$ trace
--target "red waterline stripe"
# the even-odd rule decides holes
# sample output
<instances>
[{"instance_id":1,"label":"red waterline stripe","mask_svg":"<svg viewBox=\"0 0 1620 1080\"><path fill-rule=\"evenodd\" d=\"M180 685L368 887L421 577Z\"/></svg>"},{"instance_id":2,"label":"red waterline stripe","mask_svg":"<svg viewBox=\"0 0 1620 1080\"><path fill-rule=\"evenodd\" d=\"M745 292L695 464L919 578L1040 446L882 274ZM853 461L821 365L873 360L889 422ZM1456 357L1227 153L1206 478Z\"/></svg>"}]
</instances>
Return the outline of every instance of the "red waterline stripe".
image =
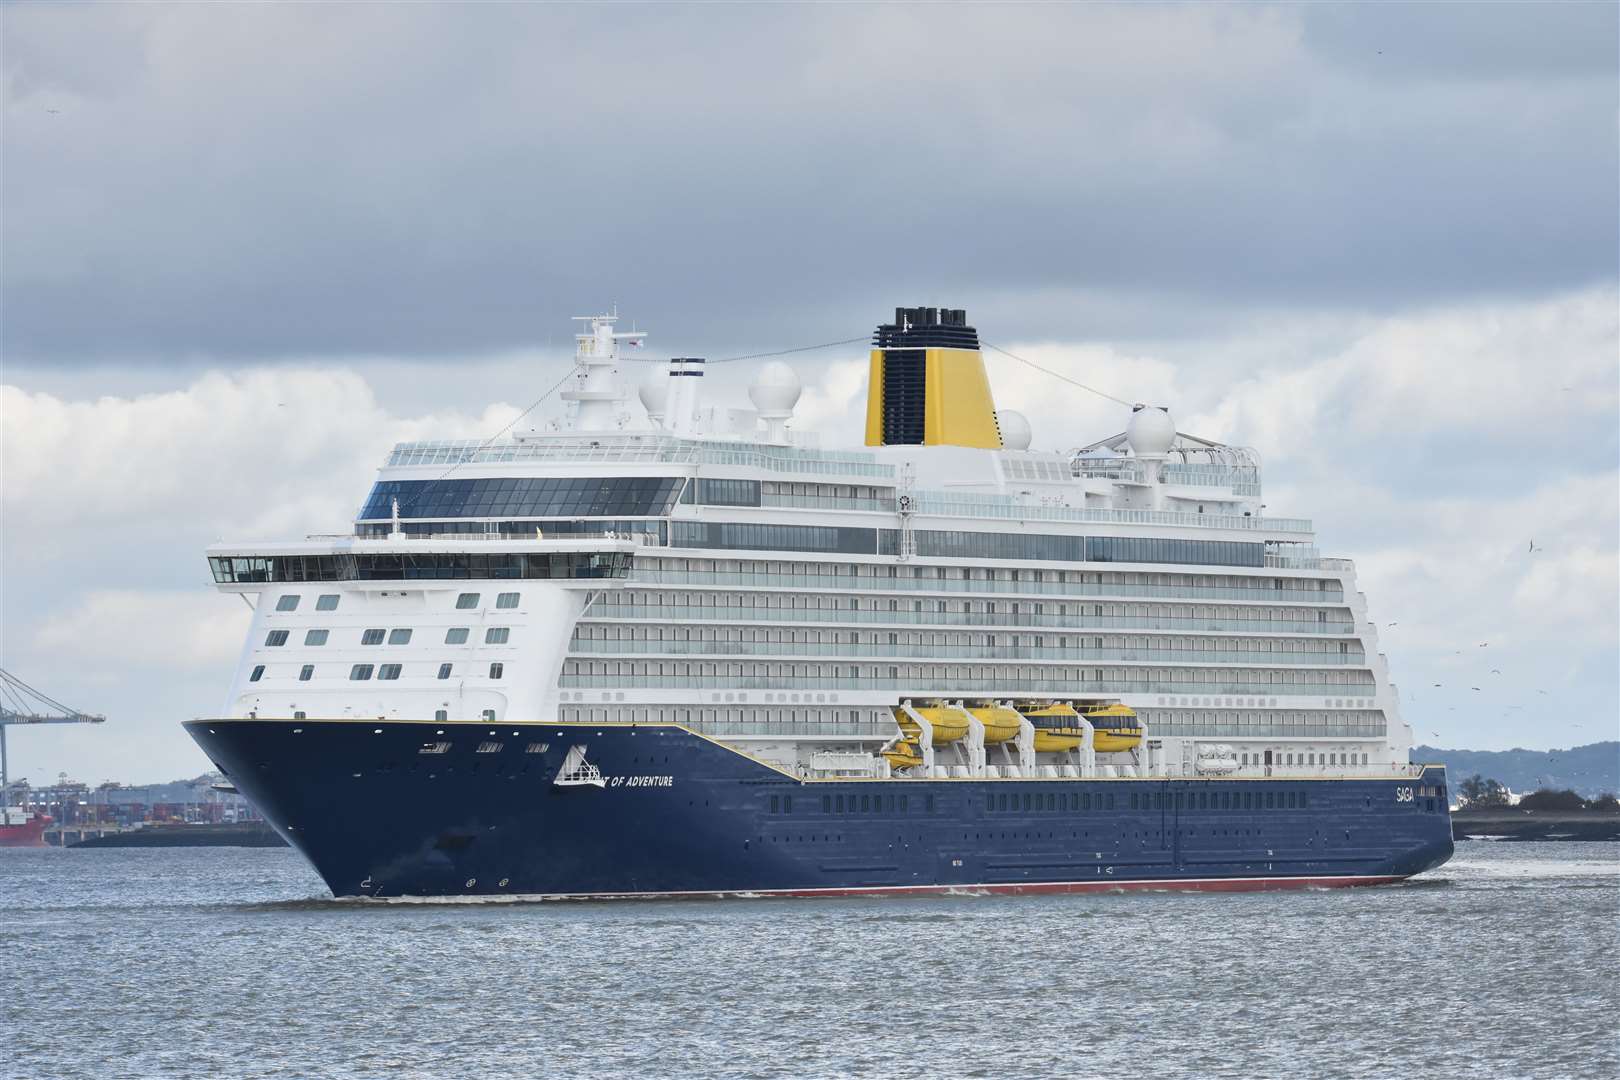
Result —
<instances>
[{"instance_id":1,"label":"red waterline stripe","mask_svg":"<svg viewBox=\"0 0 1620 1080\"><path fill-rule=\"evenodd\" d=\"M1352 875L1345 876L1307 877L1186 879L1143 879L1072 882L838 887L828 888L658 892L537 894L543 899L601 900L606 899L691 899L783 897L796 898L946 894L979 894L1020 895L1138 891L1197 892L1236 892L1292 890L1389 884L1406 880L1404 875L1368 876Z\"/></svg>"}]
</instances>

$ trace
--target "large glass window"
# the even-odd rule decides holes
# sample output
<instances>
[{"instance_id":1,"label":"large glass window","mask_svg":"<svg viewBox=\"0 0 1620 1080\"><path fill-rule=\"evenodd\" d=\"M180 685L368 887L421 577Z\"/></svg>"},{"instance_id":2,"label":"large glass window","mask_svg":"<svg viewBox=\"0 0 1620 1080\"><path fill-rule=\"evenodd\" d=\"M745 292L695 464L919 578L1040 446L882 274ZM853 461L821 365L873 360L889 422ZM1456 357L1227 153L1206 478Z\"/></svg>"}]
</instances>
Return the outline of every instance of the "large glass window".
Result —
<instances>
[{"instance_id":1,"label":"large glass window","mask_svg":"<svg viewBox=\"0 0 1620 1080\"><path fill-rule=\"evenodd\" d=\"M323 646L328 642L329 632L327 629L311 629L306 632L304 643L305 646Z\"/></svg>"},{"instance_id":2,"label":"large glass window","mask_svg":"<svg viewBox=\"0 0 1620 1080\"><path fill-rule=\"evenodd\" d=\"M378 680L396 680L400 678L402 669L402 665L398 664L382 664L378 670Z\"/></svg>"},{"instance_id":3,"label":"large glass window","mask_svg":"<svg viewBox=\"0 0 1620 1080\"><path fill-rule=\"evenodd\" d=\"M286 630L273 630L268 633L265 644L272 647L284 646L288 639L290 633Z\"/></svg>"},{"instance_id":4,"label":"large glass window","mask_svg":"<svg viewBox=\"0 0 1620 1080\"><path fill-rule=\"evenodd\" d=\"M412 634L412 630L408 628L397 628L390 631L388 639L388 644L393 645L401 645L410 643Z\"/></svg>"},{"instance_id":5,"label":"large glass window","mask_svg":"<svg viewBox=\"0 0 1620 1080\"><path fill-rule=\"evenodd\" d=\"M628 572L632 556L625 552L524 553L483 551L467 553L400 553L249 557L211 557L210 564L216 584L359 580L371 581L479 579L539 579L624 577Z\"/></svg>"},{"instance_id":6,"label":"large glass window","mask_svg":"<svg viewBox=\"0 0 1620 1080\"><path fill-rule=\"evenodd\" d=\"M276 606L276 610L280 612L288 612L296 610L299 604L300 596L295 594L287 594L278 598Z\"/></svg>"},{"instance_id":7,"label":"large glass window","mask_svg":"<svg viewBox=\"0 0 1620 1080\"><path fill-rule=\"evenodd\" d=\"M1241 542L1121 537L1090 537L1009 532L982 532L955 530L922 530L915 533L917 555L939 557L1017 559L1052 561L1134 562L1259 567L1264 565L1264 544ZM882 529L879 553L898 554L899 531Z\"/></svg>"},{"instance_id":8,"label":"large glass window","mask_svg":"<svg viewBox=\"0 0 1620 1080\"><path fill-rule=\"evenodd\" d=\"M249 682L255 682L260 681L264 674L265 670L265 665L257 665L251 670Z\"/></svg>"},{"instance_id":9,"label":"large glass window","mask_svg":"<svg viewBox=\"0 0 1620 1080\"><path fill-rule=\"evenodd\" d=\"M503 663L492 663L489 668L489 677L492 679L499 679L503 677L504 667Z\"/></svg>"},{"instance_id":10,"label":"large glass window","mask_svg":"<svg viewBox=\"0 0 1620 1080\"><path fill-rule=\"evenodd\" d=\"M497 609L513 609L518 607L520 596L519 592L505 592L497 594Z\"/></svg>"},{"instance_id":11,"label":"large glass window","mask_svg":"<svg viewBox=\"0 0 1620 1080\"><path fill-rule=\"evenodd\" d=\"M356 664L351 668L351 672L349 677L351 681L363 681L371 679L374 669L372 664Z\"/></svg>"},{"instance_id":12,"label":"large glass window","mask_svg":"<svg viewBox=\"0 0 1620 1080\"><path fill-rule=\"evenodd\" d=\"M486 629L485 640L485 644L506 644L509 639L509 628L501 627L493 627Z\"/></svg>"},{"instance_id":13,"label":"large glass window","mask_svg":"<svg viewBox=\"0 0 1620 1080\"><path fill-rule=\"evenodd\" d=\"M362 637L361 645L378 645L382 644L385 638L386 631L382 628L364 629Z\"/></svg>"},{"instance_id":14,"label":"large glass window","mask_svg":"<svg viewBox=\"0 0 1620 1080\"><path fill-rule=\"evenodd\" d=\"M760 482L750 480L727 479L697 479L694 500L699 504L723 506L761 506Z\"/></svg>"},{"instance_id":15,"label":"large glass window","mask_svg":"<svg viewBox=\"0 0 1620 1080\"><path fill-rule=\"evenodd\" d=\"M299 681L307 682L312 680L315 666L307 664L301 667L299 677Z\"/></svg>"},{"instance_id":16,"label":"large glass window","mask_svg":"<svg viewBox=\"0 0 1620 1080\"><path fill-rule=\"evenodd\" d=\"M462 593L458 595L456 603L456 609L461 610L472 610L478 607L480 600L480 594L476 593Z\"/></svg>"},{"instance_id":17,"label":"large glass window","mask_svg":"<svg viewBox=\"0 0 1620 1080\"><path fill-rule=\"evenodd\" d=\"M670 513L683 480L671 477L550 478L513 477L508 478L390 481L377 482L356 519L378 521L391 519L393 499L398 499L401 518L512 517L660 517Z\"/></svg>"},{"instance_id":18,"label":"large glass window","mask_svg":"<svg viewBox=\"0 0 1620 1080\"><path fill-rule=\"evenodd\" d=\"M469 628L461 627L447 629L446 633L445 644L456 645L463 644L467 642L469 635Z\"/></svg>"},{"instance_id":19,"label":"large glass window","mask_svg":"<svg viewBox=\"0 0 1620 1080\"><path fill-rule=\"evenodd\" d=\"M452 664L448 663L444 663L439 666L437 679L444 680L448 680L451 676L452 668Z\"/></svg>"},{"instance_id":20,"label":"large glass window","mask_svg":"<svg viewBox=\"0 0 1620 1080\"><path fill-rule=\"evenodd\" d=\"M681 522L673 522L671 546L683 547L874 554L877 550L876 530L842 527L751 524L716 522Z\"/></svg>"},{"instance_id":21,"label":"large glass window","mask_svg":"<svg viewBox=\"0 0 1620 1080\"><path fill-rule=\"evenodd\" d=\"M340 598L339 594L322 594L317 597L316 611L329 611L336 610L338 606Z\"/></svg>"}]
</instances>

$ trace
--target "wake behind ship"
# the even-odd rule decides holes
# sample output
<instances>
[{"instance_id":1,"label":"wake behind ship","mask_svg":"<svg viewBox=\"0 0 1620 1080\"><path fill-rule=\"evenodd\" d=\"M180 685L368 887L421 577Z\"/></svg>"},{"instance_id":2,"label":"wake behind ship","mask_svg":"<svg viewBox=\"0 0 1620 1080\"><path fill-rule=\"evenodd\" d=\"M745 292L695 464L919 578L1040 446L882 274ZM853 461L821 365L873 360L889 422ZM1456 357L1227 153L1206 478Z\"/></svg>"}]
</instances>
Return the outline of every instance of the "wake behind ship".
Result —
<instances>
[{"instance_id":1,"label":"wake behind ship","mask_svg":"<svg viewBox=\"0 0 1620 1080\"><path fill-rule=\"evenodd\" d=\"M217 589L248 597L255 614L224 710L185 726L223 772L341 896L638 896L1157 888L1260 889L1392 882L1444 863L1453 851L1443 768L1409 763L1411 741L1350 561L1319 556L1310 521L1264 516L1257 455L1178 432L1166 409L1137 405L1121 433L1074 451L1037 451L1023 416L995 408L976 333L960 309L902 308L874 334L864 450L825 450L792 423L800 381L784 363L764 364L748 387L752 410L706 403L704 359L650 364L632 417L619 348L646 335L616 331L614 315L585 318L562 416L495 442L412 442L396 445L348 533L289 542L220 544L207 553Z\"/></svg>"}]
</instances>

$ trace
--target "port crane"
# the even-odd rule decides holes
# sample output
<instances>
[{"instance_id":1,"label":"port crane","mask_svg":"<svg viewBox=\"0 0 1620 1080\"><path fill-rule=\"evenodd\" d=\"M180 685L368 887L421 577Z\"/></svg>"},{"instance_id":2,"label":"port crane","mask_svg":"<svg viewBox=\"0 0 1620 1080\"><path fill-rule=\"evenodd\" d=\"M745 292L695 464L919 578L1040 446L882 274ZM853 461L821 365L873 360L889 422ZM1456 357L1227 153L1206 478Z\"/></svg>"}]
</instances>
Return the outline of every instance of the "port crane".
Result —
<instances>
[{"instance_id":1,"label":"port crane","mask_svg":"<svg viewBox=\"0 0 1620 1080\"><path fill-rule=\"evenodd\" d=\"M15 725L83 723L104 724L106 716L86 713L68 707L34 688L4 669L0 669L0 805L6 805L9 789L9 779L7 768L6 735L9 727Z\"/></svg>"}]
</instances>

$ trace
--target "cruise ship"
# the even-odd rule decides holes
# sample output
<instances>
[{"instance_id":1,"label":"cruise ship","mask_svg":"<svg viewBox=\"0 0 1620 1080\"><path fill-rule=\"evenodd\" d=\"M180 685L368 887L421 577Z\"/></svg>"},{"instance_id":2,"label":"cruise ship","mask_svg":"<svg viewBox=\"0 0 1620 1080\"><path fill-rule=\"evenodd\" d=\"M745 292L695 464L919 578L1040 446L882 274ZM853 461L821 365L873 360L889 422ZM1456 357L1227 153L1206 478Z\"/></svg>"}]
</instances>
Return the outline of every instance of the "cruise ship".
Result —
<instances>
[{"instance_id":1,"label":"cruise ship","mask_svg":"<svg viewBox=\"0 0 1620 1080\"><path fill-rule=\"evenodd\" d=\"M977 332L961 309L900 308L872 336L864 448L830 449L794 424L801 380L782 360L754 361L745 409L704 393L711 366L701 358L637 361L646 332L619 329L616 314L584 318L555 417L521 421L490 441L415 441L394 446L350 527L296 541L220 543L206 553L216 589L243 596L254 615L220 715L185 724L213 762L341 897L613 897L1273 889L1390 883L1443 864L1453 851L1444 768L1410 762L1411 739L1352 562L1319 554L1311 521L1265 514L1257 454L1180 432L1165 407L1120 406L1120 432L1079 448L1037 449L1026 417L995 406Z\"/></svg>"}]
</instances>

